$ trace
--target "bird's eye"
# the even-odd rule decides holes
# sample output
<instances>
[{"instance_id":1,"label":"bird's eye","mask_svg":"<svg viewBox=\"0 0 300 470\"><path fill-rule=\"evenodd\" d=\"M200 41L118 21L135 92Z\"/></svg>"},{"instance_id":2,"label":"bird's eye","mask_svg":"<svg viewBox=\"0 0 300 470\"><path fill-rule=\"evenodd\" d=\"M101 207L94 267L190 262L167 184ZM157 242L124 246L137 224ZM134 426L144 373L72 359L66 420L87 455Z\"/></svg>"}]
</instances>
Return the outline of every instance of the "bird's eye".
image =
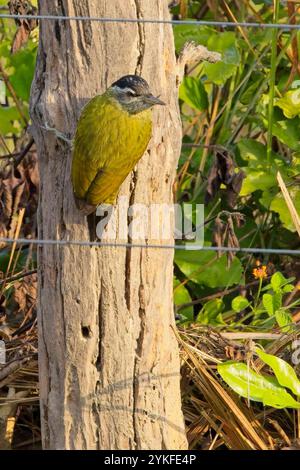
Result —
<instances>
[{"instance_id":1,"label":"bird's eye","mask_svg":"<svg viewBox=\"0 0 300 470\"><path fill-rule=\"evenodd\" d=\"M128 97L133 97L137 96L135 92L131 91L129 91L126 93Z\"/></svg>"}]
</instances>

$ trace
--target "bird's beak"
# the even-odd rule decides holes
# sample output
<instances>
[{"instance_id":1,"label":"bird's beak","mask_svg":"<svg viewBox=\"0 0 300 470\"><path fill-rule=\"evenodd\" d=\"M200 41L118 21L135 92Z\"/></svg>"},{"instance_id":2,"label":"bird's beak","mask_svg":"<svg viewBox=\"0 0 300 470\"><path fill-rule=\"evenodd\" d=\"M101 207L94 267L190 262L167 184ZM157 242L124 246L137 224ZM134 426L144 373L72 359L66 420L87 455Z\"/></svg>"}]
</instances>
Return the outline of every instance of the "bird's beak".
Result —
<instances>
[{"instance_id":1,"label":"bird's beak","mask_svg":"<svg viewBox=\"0 0 300 470\"><path fill-rule=\"evenodd\" d=\"M165 105L165 103L157 97L151 94L149 94L143 97L144 102L149 104L153 106L154 105Z\"/></svg>"}]
</instances>

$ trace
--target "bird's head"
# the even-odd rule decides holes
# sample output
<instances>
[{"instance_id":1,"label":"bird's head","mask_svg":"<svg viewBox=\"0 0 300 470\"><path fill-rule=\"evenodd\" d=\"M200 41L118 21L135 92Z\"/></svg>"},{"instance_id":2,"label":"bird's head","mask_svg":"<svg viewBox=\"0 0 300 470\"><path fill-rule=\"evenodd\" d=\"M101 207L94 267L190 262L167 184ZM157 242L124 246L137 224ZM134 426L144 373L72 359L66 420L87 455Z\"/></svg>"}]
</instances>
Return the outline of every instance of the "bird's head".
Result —
<instances>
[{"instance_id":1,"label":"bird's head","mask_svg":"<svg viewBox=\"0 0 300 470\"><path fill-rule=\"evenodd\" d=\"M151 93L148 83L141 77L134 75L127 75L114 82L108 90L108 92L129 114L137 114L155 105L165 105L165 103Z\"/></svg>"}]
</instances>

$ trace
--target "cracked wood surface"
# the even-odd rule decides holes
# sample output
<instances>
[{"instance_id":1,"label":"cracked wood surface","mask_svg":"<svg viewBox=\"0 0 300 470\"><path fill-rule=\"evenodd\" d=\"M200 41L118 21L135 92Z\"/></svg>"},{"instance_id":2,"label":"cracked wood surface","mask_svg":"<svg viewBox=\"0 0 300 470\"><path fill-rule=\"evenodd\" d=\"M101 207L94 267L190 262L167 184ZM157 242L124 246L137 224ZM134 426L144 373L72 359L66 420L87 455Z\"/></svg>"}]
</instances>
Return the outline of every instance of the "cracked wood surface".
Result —
<instances>
[{"instance_id":1,"label":"cracked wood surface","mask_svg":"<svg viewBox=\"0 0 300 470\"><path fill-rule=\"evenodd\" d=\"M174 324L172 297L173 258L169 250L109 248L62 247L46 246L39 249L39 354L43 448L60 449L174 449L187 448L181 407L178 346L170 325ZM38 150L41 180L39 215L39 238L88 240L89 234L86 220L77 210L73 200L70 176L71 153L67 146L41 127L45 123L72 137L82 107L94 94L101 93L115 80L128 73L140 73L149 83L153 92L160 95L168 106L154 110L154 133L148 149L135 170L122 185L121 194L129 196L131 202L150 203L172 203L172 187L181 145L181 127L177 102L176 65L171 25L143 24L105 24L86 22L41 21L39 51L31 98L32 127ZM77 15L141 18L169 18L168 0L88 0L44 0L40 2L40 14Z\"/></svg>"}]
</instances>

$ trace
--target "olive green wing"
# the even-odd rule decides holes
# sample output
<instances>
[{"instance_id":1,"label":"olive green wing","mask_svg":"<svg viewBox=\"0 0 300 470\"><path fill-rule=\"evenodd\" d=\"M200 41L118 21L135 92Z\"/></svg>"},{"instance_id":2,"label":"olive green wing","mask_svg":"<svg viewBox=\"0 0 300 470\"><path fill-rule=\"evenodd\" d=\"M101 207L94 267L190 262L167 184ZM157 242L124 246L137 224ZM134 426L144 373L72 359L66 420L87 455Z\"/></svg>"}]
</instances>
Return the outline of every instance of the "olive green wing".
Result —
<instances>
[{"instance_id":1,"label":"olive green wing","mask_svg":"<svg viewBox=\"0 0 300 470\"><path fill-rule=\"evenodd\" d=\"M137 163L146 150L151 136L151 122L136 130L132 122L130 126L126 126L121 122L121 128L127 129L131 129L133 136L127 135L125 129L123 136L119 136L117 147L113 153L108 150L109 159L97 174L94 179L89 188L86 195L86 200L91 204L97 205L101 203L114 204L120 187L128 175L134 168ZM135 139L138 132L139 138Z\"/></svg>"},{"instance_id":2,"label":"olive green wing","mask_svg":"<svg viewBox=\"0 0 300 470\"><path fill-rule=\"evenodd\" d=\"M93 99L88 103L80 117L75 137L72 170L72 179L75 197L86 200L89 204L96 205L103 203L114 203L121 184L134 167L147 148L151 136L152 124L150 111L131 116L104 94Z\"/></svg>"},{"instance_id":3,"label":"olive green wing","mask_svg":"<svg viewBox=\"0 0 300 470\"><path fill-rule=\"evenodd\" d=\"M105 141L105 127L109 122L109 116L106 116L105 103L105 95L94 97L87 105L86 105L81 114L78 122L74 141L72 165L71 175L74 193L78 199L85 199L88 190L98 173L105 167L105 161Z\"/></svg>"}]
</instances>

